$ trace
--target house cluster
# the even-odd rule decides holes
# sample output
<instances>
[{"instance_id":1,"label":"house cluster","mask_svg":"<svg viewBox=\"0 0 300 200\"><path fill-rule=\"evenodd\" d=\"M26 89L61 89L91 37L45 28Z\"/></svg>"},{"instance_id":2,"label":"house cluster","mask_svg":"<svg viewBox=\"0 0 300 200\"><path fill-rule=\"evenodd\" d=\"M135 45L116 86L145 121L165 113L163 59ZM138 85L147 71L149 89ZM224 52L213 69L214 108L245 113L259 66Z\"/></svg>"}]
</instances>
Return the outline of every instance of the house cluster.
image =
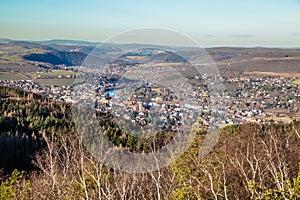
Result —
<instances>
[{"instance_id":1,"label":"house cluster","mask_svg":"<svg viewBox=\"0 0 300 200\"><path fill-rule=\"evenodd\" d=\"M159 127L176 132L183 123L184 120L185 125L191 125L192 123L188 124L188 122L192 121L198 117L197 110L190 109L187 107L181 106L173 92L166 88L160 87L157 85L153 85L146 83L137 88L128 95L126 93L126 88L136 88L133 81L131 86L126 83L126 87L119 83L117 87L110 79L106 78L106 80L102 78L98 84L86 83L77 86L75 90L78 98L76 101L80 101L82 103L91 105L94 103L95 107L94 108L102 112L109 112L122 121L123 124L127 122L139 124L141 126L152 126ZM89 91L95 91L92 95Z\"/></svg>"},{"instance_id":2,"label":"house cluster","mask_svg":"<svg viewBox=\"0 0 300 200\"><path fill-rule=\"evenodd\" d=\"M277 112L284 111L294 113L299 111L300 88L294 82L294 78L266 77L223 77L224 85L226 89L223 97L212 97L207 88L207 84L198 85L196 89L191 92L187 91L179 97L170 89L146 82L137 88L128 95L125 90L125 86L120 83L116 84L116 78L107 77L93 78L87 81L70 86L61 86L63 87L51 86L43 87L31 80L4 80L0 81L0 85L21 88L28 91L40 94L45 95L52 99L71 103L82 102L94 109L103 112L109 112L120 119L127 120L143 126L151 125L160 126L173 131L177 131L180 126L189 125L197 119L201 118L202 123L208 126L212 125L217 126L227 124L232 124L248 122L252 122L269 123L266 116L269 111ZM193 103L189 102L182 104L182 99L192 99ZM209 80L209 76L205 78ZM213 81L205 81L209 83ZM132 88L136 88L133 84Z\"/></svg>"},{"instance_id":3,"label":"house cluster","mask_svg":"<svg viewBox=\"0 0 300 200\"><path fill-rule=\"evenodd\" d=\"M225 92L226 100L226 106L228 113L228 119L230 123L234 123L238 121L242 121L266 123L268 122L265 117L269 112L274 113L278 113L282 112L289 113L299 113L300 87L294 83L295 78L267 77L245 77L241 76L241 77L228 78L224 77L224 83L226 86L226 94Z\"/></svg>"}]
</instances>

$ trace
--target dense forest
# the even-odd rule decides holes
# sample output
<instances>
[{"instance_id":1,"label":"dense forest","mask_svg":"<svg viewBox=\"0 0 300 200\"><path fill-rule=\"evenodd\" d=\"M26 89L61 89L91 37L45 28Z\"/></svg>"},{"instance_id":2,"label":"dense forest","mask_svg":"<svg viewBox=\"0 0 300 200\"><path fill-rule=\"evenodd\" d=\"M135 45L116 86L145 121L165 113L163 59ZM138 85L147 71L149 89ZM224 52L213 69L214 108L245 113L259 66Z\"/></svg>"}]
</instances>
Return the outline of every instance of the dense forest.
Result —
<instances>
[{"instance_id":1,"label":"dense forest","mask_svg":"<svg viewBox=\"0 0 300 200\"><path fill-rule=\"evenodd\" d=\"M188 150L178 159L169 166L149 173L130 173L122 172L117 169L107 167L92 156L85 148L72 120L72 105L62 102L54 102L42 96L6 87L0 87L0 199L300 199L300 122L296 121L290 124L272 124L266 125L254 124L234 125L223 128L217 144L212 151L205 157L198 156L207 131L202 126L196 131L197 135ZM99 123L106 137L118 147L128 151L142 152L150 152L154 147L159 148L172 139L173 135L163 131L153 138L142 140L134 137L119 129L108 114L98 113Z\"/></svg>"}]
</instances>

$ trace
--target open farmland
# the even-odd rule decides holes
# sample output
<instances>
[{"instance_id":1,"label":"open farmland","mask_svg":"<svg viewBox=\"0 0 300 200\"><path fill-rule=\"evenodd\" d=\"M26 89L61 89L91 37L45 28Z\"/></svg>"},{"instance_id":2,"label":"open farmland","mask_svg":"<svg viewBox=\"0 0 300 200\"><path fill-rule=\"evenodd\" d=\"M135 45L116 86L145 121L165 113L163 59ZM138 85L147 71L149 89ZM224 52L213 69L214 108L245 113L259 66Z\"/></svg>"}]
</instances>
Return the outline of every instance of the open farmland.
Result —
<instances>
[{"instance_id":1,"label":"open farmland","mask_svg":"<svg viewBox=\"0 0 300 200\"><path fill-rule=\"evenodd\" d=\"M46 77L57 78L61 76L66 76L70 75L68 76L76 75L76 72L68 70L53 70L46 72L47 71L43 72L35 72L25 73L28 75L34 77Z\"/></svg>"},{"instance_id":2,"label":"open farmland","mask_svg":"<svg viewBox=\"0 0 300 200\"><path fill-rule=\"evenodd\" d=\"M9 72L0 72L0 80L25 80L29 78L27 77L26 76L19 73Z\"/></svg>"},{"instance_id":3,"label":"open farmland","mask_svg":"<svg viewBox=\"0 0 300 200\"><path fill-rule=\"evenodd\" d=\"M73 82L74 84L75 79L56 78L50 78L48 79L35 79L35 83L36 82L43 86L68 86L72 84Z\"/></svg>"},{"instance_id":4,"label":"open farmland","mask_svg":"<svg viewBox=\"0 0 300 200\"><path fill-rule=\"evenodd\" d=\"M295 84L296 84L300 85L300 79L297 79L292 82Z\"/></svg>"}]
</instances>

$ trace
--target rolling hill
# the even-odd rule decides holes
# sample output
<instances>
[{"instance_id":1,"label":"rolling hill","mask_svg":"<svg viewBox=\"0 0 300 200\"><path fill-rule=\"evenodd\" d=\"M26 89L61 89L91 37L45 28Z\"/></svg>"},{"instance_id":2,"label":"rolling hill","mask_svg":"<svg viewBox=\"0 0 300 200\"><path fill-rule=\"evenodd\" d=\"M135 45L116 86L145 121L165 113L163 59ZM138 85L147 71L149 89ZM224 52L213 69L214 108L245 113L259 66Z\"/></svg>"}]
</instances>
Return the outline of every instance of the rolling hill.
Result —
<instances>
[{"instance_id":1,"label":"rolling hill","mask_svg":"<svg viewBox=\"0 0 300 200\"><path fill-rule=\"evenodd\" d=\"M201 61L203 54L208 53L221 72L225 74L255 73L254 72L286 73L291 74L300 73L300 49L261 48L221 47L204 49L207 51L193 47L171 47L143 44L118 44L102 43L96 48L97 43L93 42L66 40L34 41L16 41L8 39L0 39L0 70L5 71L34 71L43 70L43 68L52 68L56 65L60 64L71 65L80 65L89 54L97 55L94 60L101 64L106 63L113 58L117 56L117 58L125 54L132 49L143 49L152 48L165 50L166 49L172 49L182 55L192 59ZM161 54L151 58L158 61L166 56ZM169 61L174 60L176 56L172 56Z\"/></svg>"}]
</instances>

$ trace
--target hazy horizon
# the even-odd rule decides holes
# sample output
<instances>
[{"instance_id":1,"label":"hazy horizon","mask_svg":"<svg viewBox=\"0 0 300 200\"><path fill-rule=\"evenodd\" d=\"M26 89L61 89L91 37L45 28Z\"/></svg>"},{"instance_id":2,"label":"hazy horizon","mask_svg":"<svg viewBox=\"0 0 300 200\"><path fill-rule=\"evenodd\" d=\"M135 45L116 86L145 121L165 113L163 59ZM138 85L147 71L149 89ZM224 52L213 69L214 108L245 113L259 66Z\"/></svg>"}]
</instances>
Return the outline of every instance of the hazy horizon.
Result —
<instances>
[{"instance_id":1,"label":"hazy horizon","mask_svg":"<svg viewBox=\"0 0 300 200\"><path fill-rule=\"evenodd\" d=\"M90 41L103 41L111 36L121 32L143 27L153 27L178 31L197 40L199 44L205 47L233 46L240 47L283 47L296 48L300 46L300 4L299 0L269 0L263 1L259 0L247 1L230 0L226 1L219 0L211 1L199 1L191 0L182 2L166 0L162 2L158 1L144 2L132 0L126 2L122 1L97 1L93 0L81 1L52 1L48 0L42 1L32 0L26 1L16 0L0 2L0 38L9 38L19 40L40 40L63 39Z\"/></svg>"},{"instance_id":2,"label":"hazy horizon","mask_svg":"<svg viewBox=\"0 0 300 200\"><path fill-rule=\"evenodd\" d=\"M300 45L296 46L271 46L253 45L222 45L216 46L218 45L212 46L181 46L169 44L169 45L160 44L146 43L137 43L139 42L132 43L120 43L110 42L106 44L123 45L130 45L134 44L143 45L165 46L176 47L181 47L200 48L269 48L288 49L300 49ZM73 39L63 38L43 39L24 39L8 38L0 37L0 40L7 40L23 42L35 42L40 43L38 42L57 41L73 41L74 43L78 42L89 43L93 44L95 46L99 45L102 43L107 43L104 41L87 40Z\"/></svg>"}]
</instances>

